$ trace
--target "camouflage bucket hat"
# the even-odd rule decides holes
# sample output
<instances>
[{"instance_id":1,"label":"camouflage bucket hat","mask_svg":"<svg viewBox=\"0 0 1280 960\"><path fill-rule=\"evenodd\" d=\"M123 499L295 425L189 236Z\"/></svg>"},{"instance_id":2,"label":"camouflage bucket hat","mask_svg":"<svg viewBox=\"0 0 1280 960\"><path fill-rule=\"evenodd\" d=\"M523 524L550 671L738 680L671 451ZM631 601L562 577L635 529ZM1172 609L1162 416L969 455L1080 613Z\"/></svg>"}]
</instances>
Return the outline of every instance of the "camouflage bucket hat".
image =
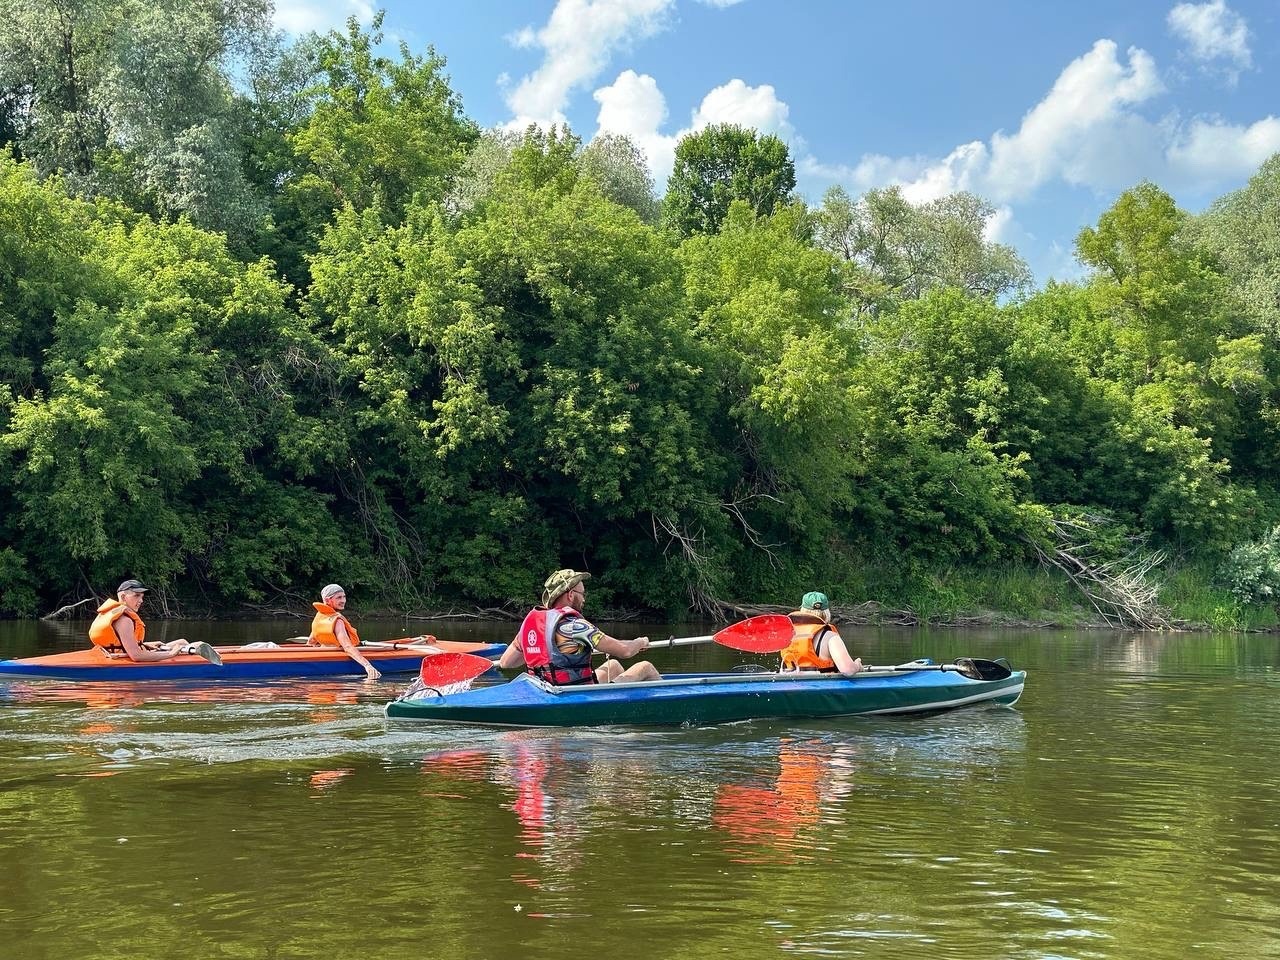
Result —
<instances>
[{"instance_id":1,"label":"camouflage bucket hat","mask_svg":"<svg viewBox=\"0 0 1280 960\"><path fill-rule=\"evenodd\" d=\"M590 578L590 573L578 572L568 568L564 568L556 571L548 577L544 583L542 602L545 607L555 599L568 591L578 584Z\"/></svg>"}]
</instances>

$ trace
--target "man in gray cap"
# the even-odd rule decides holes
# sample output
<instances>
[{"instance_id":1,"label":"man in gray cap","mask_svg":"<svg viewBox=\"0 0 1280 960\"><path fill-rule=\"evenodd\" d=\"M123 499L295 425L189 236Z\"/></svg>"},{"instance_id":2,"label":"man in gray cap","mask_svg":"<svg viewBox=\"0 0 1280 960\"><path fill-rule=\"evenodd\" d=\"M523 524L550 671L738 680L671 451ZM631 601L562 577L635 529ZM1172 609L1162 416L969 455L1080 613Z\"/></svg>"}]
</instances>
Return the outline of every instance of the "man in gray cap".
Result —
<instances>
[{"instance_id":1,"label":"man in gray cap","mask_svg":"<svg viewBox=\"0 0 1280 960\"><path fill-rule=\"evenodd\" d=\"M128 579L118 586L116 599L105 601L97 610L97 615L90 628L89 637L92 643L110 656L124 656L136 662L150 662L166 660L185 654L192 654L221 665L221 657L213 647L203 642L190 644L184 638L163 643L145 640L145 626L138 612L149 588L136 579Z\"/></svg>"},{"instance_id":2,"label":"man in gray cap","mask_svg":"<svg viewBox=\"0 0 1280 960\"><path fill-rule=\"evenodd\" d=\"M313 602L313 606L317 612L313 620L308 640L308 644L340 647L353 660L365 670L367 679L378 680L382 675L357 649L360 644L358 632L342 612L347 604L344 587L332 582L321 589L321 602Z\"/></svg>"},{"instance_id":3,"label":"man in gray cap","mask_svg":"<svg viewBox=\"0 0 1280 960\"><path fill-rule=\"evenodd\" d=\"M592 669L591 658L596 651L627 660L649 647L648 637L641 637L626 641L608 636L587 620L579 612L585 601L585 582L591 574L562 568L550 575L545 582L541 605L528 614L515 638L499 659L498 666L504 670L525 666L530 673L551 684L562 685L658 680L662 676L649 661L641 661L624 670L618 660L608 660L598 669Z\"/></svg>"}]
</instances>

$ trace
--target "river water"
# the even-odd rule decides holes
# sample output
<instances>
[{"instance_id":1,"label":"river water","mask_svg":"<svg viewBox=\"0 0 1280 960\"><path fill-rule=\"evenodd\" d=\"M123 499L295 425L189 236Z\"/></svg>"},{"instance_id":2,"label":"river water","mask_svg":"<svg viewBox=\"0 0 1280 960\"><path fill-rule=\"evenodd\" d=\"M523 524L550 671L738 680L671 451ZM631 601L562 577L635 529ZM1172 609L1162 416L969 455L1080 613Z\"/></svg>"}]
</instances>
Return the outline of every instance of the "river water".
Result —
<instances>
[{"instance_id":1,"label":"river water","mask_svg":"<svg viewBox=\"0 0 1280 960\"><path fill-rule=\"evenodd\" d=\"M400 680L283 682L241 686L0 682L0 958L58 958L676 958L801 956L903 958L1280 957L1280 652L1276 637L845 629L848 644L871 663L1002 655L1030 673L1022 702L930 717L745 723L707 729L512 731L388 724L380 709L403 685ZM81 646L84 626L0 623L0 656L29 655ZM152 624L148 637L237 642L286 637L297 623ZM653 652L660 669L727 668L753 657L710 645ZM442 639L501 639L511 624L430 624ZM625 624L616 635L687 636L708 627ZM367 640L421 632L423 625L360 623Z\"/></svg>"}]
</instances>

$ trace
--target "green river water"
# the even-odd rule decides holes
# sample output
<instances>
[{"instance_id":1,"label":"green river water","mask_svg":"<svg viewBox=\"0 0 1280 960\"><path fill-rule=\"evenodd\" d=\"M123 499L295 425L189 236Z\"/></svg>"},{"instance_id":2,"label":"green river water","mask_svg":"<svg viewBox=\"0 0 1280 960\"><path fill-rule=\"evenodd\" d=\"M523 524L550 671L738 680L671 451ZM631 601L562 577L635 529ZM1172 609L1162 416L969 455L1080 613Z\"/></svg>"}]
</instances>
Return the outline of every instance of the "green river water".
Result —
<instances>
[{"instance_id":1,"label":"green river water","mask_svg":"<svg viewBox=\"0 0 1280 960\"><path fill-rule=\"evenodd\" d=\"M848 644L870 662L1005 656L1030 675L1020 704L919 718L744 723L709 729L512 731L388 724L380 709L404 681L297 681L235 686L0 681L0 958L101 958L746 958L792 956L908 958L1280 957L1280 648L1276 636L844 630ZM283 638L298 623L153 623L148 637L235 642ZM17 656L80 647L85 625L0 623L0 655ZM703 645L654 652L660 669L728 668L750 656ZM430 624L433 633L451 639L504 639L511 624ZM710 633L705 626L623 625L617 635ZM367 640L420 632L424 625L359 623Z\"/></svg>"}]
</instances>

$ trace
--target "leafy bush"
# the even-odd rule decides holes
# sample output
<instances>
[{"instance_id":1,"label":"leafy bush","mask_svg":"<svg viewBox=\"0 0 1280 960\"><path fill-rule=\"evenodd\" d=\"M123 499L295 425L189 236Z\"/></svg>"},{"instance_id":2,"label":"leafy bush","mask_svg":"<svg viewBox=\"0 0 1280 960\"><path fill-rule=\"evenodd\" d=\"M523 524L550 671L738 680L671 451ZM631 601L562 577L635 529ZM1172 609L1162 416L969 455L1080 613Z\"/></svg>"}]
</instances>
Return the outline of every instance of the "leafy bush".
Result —
<instances>
[{"instance_id":1,"label":"leafy bush","mask_svg":"<svg viewBox=\"0 0 1280 960\"><path fill-rule=\"evenodd\" d=\"M1276 526L1260 540L1238 545L1231 552L1221 568L1219 576L1224 585L1236 598L1246 603L1274 603L1280 595L1280 526Z\"/></svg>"}]
</instances>

